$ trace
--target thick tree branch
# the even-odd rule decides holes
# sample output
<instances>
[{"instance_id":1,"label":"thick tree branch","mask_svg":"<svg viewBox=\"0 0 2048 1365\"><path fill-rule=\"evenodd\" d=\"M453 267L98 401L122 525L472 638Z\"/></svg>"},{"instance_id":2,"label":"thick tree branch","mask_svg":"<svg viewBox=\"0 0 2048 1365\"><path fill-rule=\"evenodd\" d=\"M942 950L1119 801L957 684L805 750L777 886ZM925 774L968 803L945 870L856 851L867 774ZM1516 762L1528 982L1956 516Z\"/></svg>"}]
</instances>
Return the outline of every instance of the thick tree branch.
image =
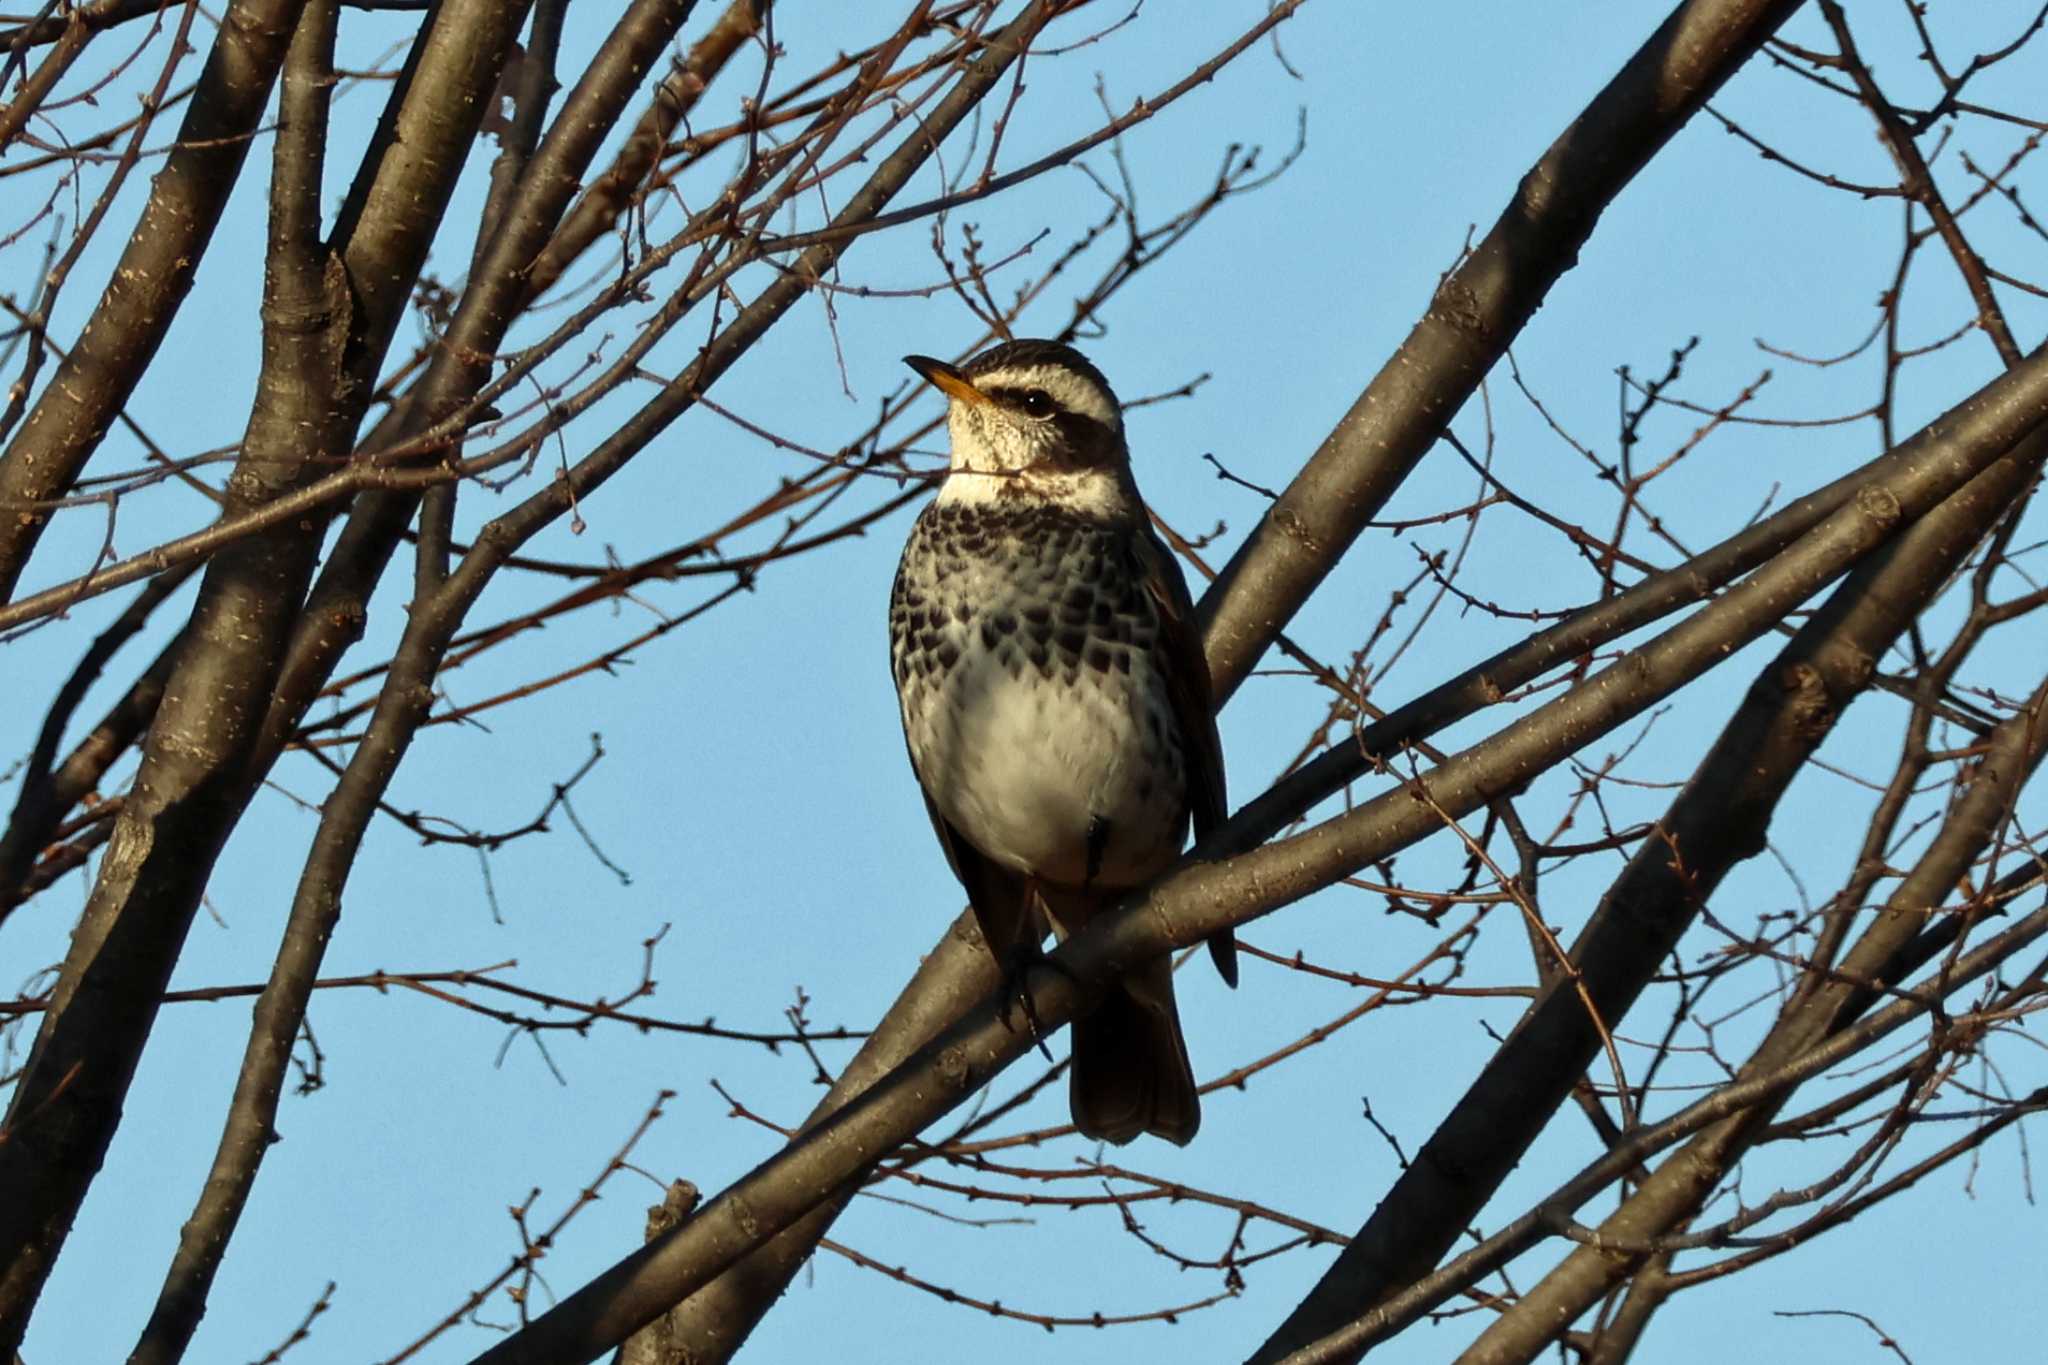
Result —
<instances>
[{"instance_id":1,"label":"thick tree branch","mask_svg":"<svg viewBox=\"0 0 2048 1365\"><path fill-rule=\"evenodd\" d=\"M342 268L320 245L320 206L338 10L337 0L307 0L284 69L272 168L265 314L266 346L257 413L243 457L284 446L296 461L266 480L268 488L286 492L318 470L321 457L345 449L350 425L343 362L351 321ZM211 1215L239 1174L217 1159L193 1217L185 1223L161 1293L130 1359L132 1365L165 1365L181 1359L201 1318L233 1225ZM263 604L266 655L241 667L264 680L264 693L253 702L259 720L319 550L319 533L279 529L243 545L272 543L275 557L290 564L291 578L264 585L271 599ZM250 1175L272 1132L267 1122L253 1147L243 1149ZM216 561L208 580L243 549L239 545ZM229 506L262 498L231 498ZM230 802L238 812L247 799Z\"/></svg>"},{"instance_id":2,"label":"thick tree branch","mask_svg":"<svg viewBox=\"0 0 2048 1365\"><path fill-rule=\"evenodd\" d=\"M248 797L243 778L322 539L318 522L285 522L228 545L213 557L144 750L143 760L9 1111L10 1137L0 1150L0 1350L18 1345L31 1309L119 1121L123 1098L215 859ZM319 162L300 159L274 178L264 317L264 355L255 406L228 491L226 517L285 499L346 452L384 348L427 248L524 11L488 0L449 0L422 44L421 83L392 121L408 138L402 149L386 148L358 198L352 262L322 248L317 240Z\"/></svg>"},{"instance_id":3,"label":"thick tree branch","mask_svg":"<svg viewBox=\"0 0 2048 1365\"><path fill-rule=\"evenodd\" d=\"M1797 7L1799 0L1689 0L1681 4L1525 175L1513 200L1481 243L1439 286L1427 312L1228 563L1201 605L1217 699L1227 700L1283 628L1408 475L1529 320L1559 277L1576 263L1604 208Z\"/></svg>"},{"instance_id":4,"label":"thick tree branch","mask_svg":"<svg viewBox=\"0 0 2048 1365\"><path fill-rule=\"evenodd\" d=\"M153 359L178 312L229 198L267 102L303 0L237 0L228 9L168 160L151 182L150 197L89 321L0 459L0 599L9 599L48 519L47 503L67 492Z\"/></svg>"},{"instance_id":5,"label":"thick tree branch","mask_svg":"<svg viewBox=\"0 0 2048 1365\"><path fill-rule=\"evenodd\" d=\"M1593 1019L1572 990L1550 990L1527 1014L1401 1176L1292 1322L1353 1304L1352 1317L1427 1271L1450 1248L1544 1127L1597 1054L1602 1033L1615 1027L1724 875L1736 862L1762 851L1769 814L1848 702L1868 681L1876 658L1909 623L1980 536L1960 533L1955 518L1981 518L1980 535L2006 506L2013 490L2036 472L2044 443L2038 440L2003 458L1848 581L1760 674L1743 705L1663 821L1642 845L1569 952L1599 1015ZM1274 1358L1331 1329L1276 1337L1264 1350Z\"/></svg>"},{"instance_id":6,"label":"thick tree branch","mask_svg":"<svg viewBox=\"0 0 2048 1365\"><path fill-rule=\"evenodd\" d=\"M594 178L526 271L524 282L528 301L550 288L591 246L607 234L634 203L656 167L674 129L691 112L711 82L759 29L771 0L730 0L726 9L655 89L650 102L607 169Z\"/></svg>"},{"instance_id":7,"label":"thick tree branch","mask_svg":"<svg viewBox=\"0 0 2048 1365\"><path fill-rule=\"evenodd\" d=\"M228 1119L199 1206L184 1227L179 1251L135 1361L169 1361L183 1353L267 1151L292 1050L334 923L338 902L303 897L295 905L268 983L259 999ZM559 135L545 141L512 196L443 346L421 387L429 402L453 403L477 384L483 346L496 344L517 301L521 268L564 207L578 175L647 66L671 39L686 15L674 4L640 0L621 22L589 68L555 126ZM288 174L308 152L280 138L279 177ZM266 770L276 753L256 754L249 777ZM324 120L308 130L324 137ZM306 58L328 60L324 49Z\"/></svg>"},{"instance_id":8,"label":"thick tree branch","mask_svg":"<svg viewBox=\"0 0 2048 1365\"><path fill-rule=\"evenodd\" d=\"M411 620L365 738L329 799L294 901L291 935L279 967L297 981L302 958L314 962L338 919L342 890L368 821L424 717L430 684L446 648L484 585L520 544L610 477L681 413L807 291L808 281L823 277L845 249L838 241L813 247L793 270L779 277L718 336L679 379L557 483L491 523L437 594L415 602ZM972 110L1051 17L1047 6L1034 5L989 42L930 116L849 200L836 219L846 225L874 217L931 156L942 138ZM877 53L868 76L876 79L896 57L893 44ZM915 15L898 37L907 43L916 23Z\"/></svg>"},{"instance_id":9,"label":"thick tree branch","mask_svg":"<svg viewBox=\"0 0 2048 1365\"><path fill-rule=\"evenodd\" d=\"M1850 699L1865 686L1876 661L1926 607L2023 488L2038 476L2048 443L2038 434L1919 522L1842 585L1763 675L1705 763L1610 894L1581 941L1641 931L1605 921L1688 923L1733 862L1761 851L1770 812ZM1934 841L1836 972L1796 1003L1760 1047L1742 1074L1773 1071L1845 1021L1844 1006L1859 993L1852 980L1895 981L1902 975L1900 957L1996 833L2048 744L2047 686L2028 706L1993 730L1983 765ZM1647 1241L1689 1219L1791 1092L1784 1091L1765 1107L1730 1119L1694 1139L1601 1224L1601 1236L1623 1243ZM1476 1365L1530 1360L1628 1273L1635 1259L1581 1246L1489 1327L1464 1357ZM1510 1039L1498 1060L1519 1065L1560 1047Z\"/></svg>"},{"instance_id":10,"label":"thick tree branch","mask_svg":"<svg viewBox=\"0 0 2048 1365\"><path fill-rule=\"evenodd\" d=\"M1202 862L1206 846L1157 884L1063 943L1051 989L1033 991L1037 1017L1047 1028L1060 1026L1129 966L1235 927L1393 854L1521 785L1570 753L1628 721L1766 632L1788 612L1997 460L2048 416L2048 353L2039 353L1913 439L1914 457L1893 481L1870 485L1782 555L1708 606L1587 681L1425 774L1309 831L1222 862ZM479 1361L500 1365L531 1361L585 1360L610 1347L811 1210L837 1199L868 1163L921 1130L1030 1047L1029 1037L1005 1028L999 1002L992 999L840 1111L805 1133L687 1224L629 1257ZM1547 997L1584 1007L1568 984Z\"/></svg>"},{"instance_id":11,"label":"thick tree branch","mask_svg":"<svg viewBox=\"0 0 2048 1365\"><path fill-rule=\"evenodd\" d=\"M1424 1279L1406 1287L1377 1308L1282 1357L1278 1365L1331 1365L1358 1358L1373 1345L1395 1334L1464 1289L1478 1283L1563 1226L1576 1209L1660 1151L1714 1123L1863 1053L1866 1049L1928 1013L1939 999L1918 993L1900 998L1813 1048L1773 1073L1732 1082L1661 1122L1636 1129L1533 1208ZM1949 995L1996 970L2048 934L2048 908L2043 906L1960 958L1938 986Z\"/></svg>"},{"instance_id":12,"label":"thick tree branch","mask_svg":"<svg viewBox=\"0 0 2048 1365\"><path fill-rule=\"evenodd\" d=\"M163 651L124 698L62 765L55 765L56 751L74 711L112 656L147 623L161 605L191 578L196 565L183 566L151 581L108 628L96 638L53 701L21 777L19 791L0 844L0 923L17 903L27 873L65 815L96 786L110 765L146 727L169 671L170 649Z\"/></svg>"}]
</instances>

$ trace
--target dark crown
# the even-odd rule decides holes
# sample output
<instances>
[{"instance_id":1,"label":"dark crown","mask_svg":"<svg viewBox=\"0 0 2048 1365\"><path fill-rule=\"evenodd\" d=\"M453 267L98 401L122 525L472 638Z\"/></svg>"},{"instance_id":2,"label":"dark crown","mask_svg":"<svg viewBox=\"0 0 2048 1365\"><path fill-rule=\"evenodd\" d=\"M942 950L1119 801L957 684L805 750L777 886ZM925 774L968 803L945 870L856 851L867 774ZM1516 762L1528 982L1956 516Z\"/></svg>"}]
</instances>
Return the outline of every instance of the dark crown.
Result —
<instances>
[{"instance_id":1,"label":"dark crown","mask_svg":"<svg viewBox=\"0 0 2048 1365\"><path fill-rule=\"evenodd\" d=\"M1002 369L1040 365L1056 365L1084 376L1116 404L1114 391L1100 370L1077 350L1061 342L1042 339L1020 339L996 345L971 358L960 368L970 379Z\"/></svg>"}]
</instances>

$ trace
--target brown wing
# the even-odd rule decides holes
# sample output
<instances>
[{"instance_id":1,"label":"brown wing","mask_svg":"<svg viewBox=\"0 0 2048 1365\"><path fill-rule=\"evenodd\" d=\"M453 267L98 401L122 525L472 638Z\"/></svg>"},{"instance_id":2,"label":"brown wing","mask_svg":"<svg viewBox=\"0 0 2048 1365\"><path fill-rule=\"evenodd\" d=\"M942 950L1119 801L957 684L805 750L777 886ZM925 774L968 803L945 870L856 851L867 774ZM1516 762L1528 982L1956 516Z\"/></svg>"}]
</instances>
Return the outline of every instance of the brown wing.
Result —
<instances>
[{"instance_id":1,"label":"brown wing","mask_svg":"<svg viewBox=\"0 0 2048 1365\"><path fill-rule=\"evenodd\" d=\"M1195 618L1193 602L1178 562L1148 524L1134 540L1135 551L1144 570L1144 583L1161 610L1169 696L1180 732L1188 744L1189 802L1197 841L1222 824L1227 816L1225 773L1219 734L1216 726L1209 671ZM1225 982L1235 988L1238 978L1235 936L1227 929L1207 940L1212 957Z\"/></svg>"},{"instance_id":2,"label":"brown wing","mask_svg":"<svg viewBox=\"0 0 2048 1365\"><path fill-rule=\"evenodd\" d=\"M1022 945L1037 949L1045 934L1028 899L1029 890L1024 879L986 858L943 817L927 793L924 799L936 833L951 868L966 891L991 955L1001 969L1008 971Z\"/></svg>"}]
</instances>

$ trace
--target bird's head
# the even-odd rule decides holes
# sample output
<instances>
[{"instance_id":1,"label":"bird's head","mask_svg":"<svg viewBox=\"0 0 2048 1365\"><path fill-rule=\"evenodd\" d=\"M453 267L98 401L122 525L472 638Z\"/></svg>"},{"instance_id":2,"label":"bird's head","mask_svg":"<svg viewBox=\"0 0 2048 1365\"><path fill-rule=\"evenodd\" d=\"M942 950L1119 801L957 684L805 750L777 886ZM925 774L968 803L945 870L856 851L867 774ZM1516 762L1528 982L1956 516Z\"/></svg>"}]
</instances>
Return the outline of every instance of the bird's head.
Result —
<instances>
[{"instance_id":1,"label":"bird's head","mask_svg":"<svg viewBox=\"0 0 2048 1365\"><path fill-rule=\"evenodd\" d=\"M927 356L906 356L906 363L948 396L951 462L941 501L990 502L1019 498L1059 501L1082 513L1104 519L1127 519L1142 512L1131 476L1120 405L1101 371L1073 348L1050 340L1019 340L998 345L957 366Z\"/></svg>"}]
</instances>

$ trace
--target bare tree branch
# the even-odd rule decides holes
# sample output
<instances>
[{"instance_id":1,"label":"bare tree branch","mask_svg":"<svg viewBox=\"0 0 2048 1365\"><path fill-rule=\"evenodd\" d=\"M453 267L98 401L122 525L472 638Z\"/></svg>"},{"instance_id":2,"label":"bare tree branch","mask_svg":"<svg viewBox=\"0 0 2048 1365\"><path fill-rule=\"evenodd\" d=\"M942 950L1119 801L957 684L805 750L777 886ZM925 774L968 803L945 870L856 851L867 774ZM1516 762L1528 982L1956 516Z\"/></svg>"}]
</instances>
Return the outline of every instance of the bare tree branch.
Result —
<instances>
[{"instance_id":1,"label":"bare tree branch","mask_svg":"<svg viewBox=\"0 0 2048 1365\"><path fill-rule=\"evenodd\" d=\"M66 493L154 357L174 319L224 210L283 59L302 0L240 0L230 6L179 133L179 146L152 184L151 197L92 317L0 460L0 600L10 597L47 520L45 503Z\"/></svg>"},{"instance_id":2,"label":"bare tree branch","mask_svg":"<svg viewBox=\"0 0 2048 1365\"><path fill-rule=\"evenodd\" d=\"M1228 699L1281 629L1408 476L1588 242L1602 211L1665 144L1798 6L1798 0L1685 0L1534 165L1490 233L1439 286L1426 313L1228 563L1201 606L1219 704Z\"/></svg>"}]
</instances>

